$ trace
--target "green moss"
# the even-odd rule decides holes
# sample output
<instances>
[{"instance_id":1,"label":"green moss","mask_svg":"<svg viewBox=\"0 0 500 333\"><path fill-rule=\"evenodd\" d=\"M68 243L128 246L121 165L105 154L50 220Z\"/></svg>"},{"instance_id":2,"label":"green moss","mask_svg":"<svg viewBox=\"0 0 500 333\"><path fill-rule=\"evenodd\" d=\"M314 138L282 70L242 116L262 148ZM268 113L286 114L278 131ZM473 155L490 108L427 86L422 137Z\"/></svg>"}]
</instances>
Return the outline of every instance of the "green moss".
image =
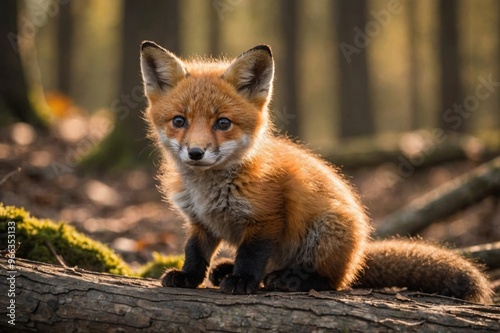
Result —
<instances>
[{"instance_id":1,"label":"green moss","mask_svg":"<svg viewBox=\"0 0 500 333\"><path fill-rule=\"evenodd\" d=\"M183 256L166 256L162 255L157 252L153 252L153 260L146 264L141 268L139 272L139 276L144 277L154 278L158 278L164 273L165 269L170 268L175 268L179 269L182 267L184 259Z\"/></svg>"},{"instance_id":2,"label":"green moss","mask_svg":"<svg viewBox=\"0 0 500 333\"><path fill-rule=\"evenodd\" d=\"M1 244L7 244L2 241L7 239L8 229L10 220L16 223L15 229L16 243L20 243L15 257L55 264L59 264L50 247L54 249L55 253L62 257L66 264L71 267L77 266L90 271L105 272L121 275L159 278L167 268L181 268L184 260L183 256L166 256L153 252L153 260L143 266L135 273L114 251L105 245L89 238L71 226L63 223L55 223L47 219L39 219L32 217L24 209L11 206L5 206L0 202L0 234Z\"/></svg>"},{"instance_id":3,"label":"green moss","mask_svg":"<svg viewBox=\"0 0 500 333\"><path fill-rule=\"evenodd\" d=\"M62 257L68 266L76 266L93 271L124 275L133 275L133 273L127 264L107 246L91 239L79 232L73 227L63 223L55 223L46 219L39 219L31 217L30 214L23 209L12 206L5 206L0 202L0 238L6 239L8 224L9 221L14 221L16 225L15 231L16 242L21 244L16 253L16 257L50 263L59 263L50 249L51 245L55 252Z\"/></svg>"}]
</instances>

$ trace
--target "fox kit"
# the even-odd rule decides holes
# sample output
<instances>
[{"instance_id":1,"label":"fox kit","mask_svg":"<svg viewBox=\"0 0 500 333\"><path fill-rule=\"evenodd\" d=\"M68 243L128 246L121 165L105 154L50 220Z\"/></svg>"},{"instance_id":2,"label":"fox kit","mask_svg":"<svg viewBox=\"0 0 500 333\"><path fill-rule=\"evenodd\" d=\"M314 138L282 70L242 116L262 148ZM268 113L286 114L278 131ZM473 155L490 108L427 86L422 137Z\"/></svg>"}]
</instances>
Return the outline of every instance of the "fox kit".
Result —
<instances>
[{"instance_id":1,"label":"fox kit","mask_svg":"<svg viewBox=\"0 0 500 333\"><path fill-rule=\"evenodd\" d=\"M448 250L418 241L397 239L370 243L371 226L355 192L332 166L288 140L273 135L268 109L273 87L274 64L270 46L258 45L230 62L209 60L184 61L151 41L145 41L141 47L141 68L149 106L145 114L151 136L163 153L161 180L165 195L188 221L189 235L185 250L185 263L181 270L168 270L162 278L162 286L195 288L203 282L213 257L222 241L236 248L235 262L222 262L211 269L210 278L225 294L254 294L261 284L268 290L292 291L325 290L338 290L350 287L376 287L395 286L456 297L483 303L491 303L491 289L486 278L475 265Z\"/></svg>"}]
</instances>

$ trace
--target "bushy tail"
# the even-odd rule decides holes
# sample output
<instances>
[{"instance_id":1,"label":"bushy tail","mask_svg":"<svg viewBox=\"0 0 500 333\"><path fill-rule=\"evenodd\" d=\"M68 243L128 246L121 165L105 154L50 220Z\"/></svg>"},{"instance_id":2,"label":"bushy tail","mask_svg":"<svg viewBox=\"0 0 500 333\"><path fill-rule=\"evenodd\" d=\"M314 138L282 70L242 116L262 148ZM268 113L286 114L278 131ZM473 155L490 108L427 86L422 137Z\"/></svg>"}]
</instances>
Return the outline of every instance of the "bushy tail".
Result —
<instances>
[{"instance_id":1,"label":"bushy tail","mask_svg":"<svg viewBox=\"0 0 500 333\"><path fill-rule=\"evenodd\" d=\"M368 245L366 266L364 272L360 276L355 286L366 288L401 287L406 287L411 290L450 296L475 302L488 304L492 303L492 288L487 278L477 266L458 254L446 249L417 240L392 239L394 240L376 241Z\"/></svg>"}]
</instances>

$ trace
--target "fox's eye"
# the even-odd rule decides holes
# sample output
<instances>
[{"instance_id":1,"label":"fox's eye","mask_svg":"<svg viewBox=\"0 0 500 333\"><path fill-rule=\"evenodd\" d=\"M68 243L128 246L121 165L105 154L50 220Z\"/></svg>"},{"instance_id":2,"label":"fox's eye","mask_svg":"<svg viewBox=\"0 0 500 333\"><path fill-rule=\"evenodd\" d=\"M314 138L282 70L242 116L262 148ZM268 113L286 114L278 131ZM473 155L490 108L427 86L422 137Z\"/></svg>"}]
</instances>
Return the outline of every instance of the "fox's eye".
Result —
<instances>
[{"instance_id":1,"label":"fox's eye","mask_svg":"<svg viewBox=\"0 0 500 333\"><path fill-rule=\"evenodd\" d=\"M227 130L229 129L231 125L231 121L229 119L225 118L219 118L216 122L215 128L219 130Z\"/></svg>"},{"instance_id":2,"label":"fox's eye","mask_svg":"<svg viewBox=\"0 0 500 333\"><path fill-rule=\"evenodd\" d=\"M179 128L183 127L185 125L186 121L184 117L180 116L176 116L172 119L172 123L174 127Z\"/></svg>"}]
</instances>

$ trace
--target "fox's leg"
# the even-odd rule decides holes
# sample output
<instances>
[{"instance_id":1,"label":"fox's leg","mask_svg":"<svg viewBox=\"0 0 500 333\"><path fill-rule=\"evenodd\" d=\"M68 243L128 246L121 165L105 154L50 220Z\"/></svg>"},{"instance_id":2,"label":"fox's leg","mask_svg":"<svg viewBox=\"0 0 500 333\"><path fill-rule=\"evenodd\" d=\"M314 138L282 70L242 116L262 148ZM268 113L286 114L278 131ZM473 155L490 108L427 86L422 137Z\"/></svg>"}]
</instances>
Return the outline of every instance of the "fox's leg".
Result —
<instances>
[{"instance_id":1,"label":"fox's leg","mask_svg":"<svg viewBox=\"0 0 500 333\"><path fill-rule=\"evenodd\" d=\"M233 270L232 274L226 275L222 280L220 284L221 291L227 294L250 294L255 293L263 277L265 268L270 256L272 248L272 241L265 239L246 239L240 246L237 251Z\"/></svg>"},{"instance_id":2,"label":"fox's leg","mask_svg":"<svg viewBox=\"0 0 500 333\"><path fill-rule=\"evenodd\" d=\"M208 267L212 256L219 244L221 240L212 236L205 228L198 224L193 224L191 227L190 235L185 248L185 261L181 270L173 269L167 270L161 278L163 287L195 288L203 282Z\"/></svg>"},{"instance_id":3,"label":"fox's leg","mask_svg":"<svg viewBox=\"0 0 500 333\"><path fill-rule=\"evenodd\" d=\"M315 252L314 261L315 271L321 276L328 277L329 287L330 290L341 290L350 287L355 280L364 265L365 253L365 249L369 236L371 230L366 218L361 209L356 214L356 208L347 206L348 211L340 211L326 214L316 221L318 223L320 231Z\"/></svg>"},{"instance_id":4,"label":"fox's leg","mask_svg":"<svg viewBox=\"0 0 500 333\"><path fill-rule=\"evenodd\" d=\"M267 275L264 280L264 285L267 291L280 291L295 292L308 291L312 289L319 291L331 289L328 279L320 275L305 264L304 266L295 267L279 271L275 271Z\"/></svg>"}]
</instances>

